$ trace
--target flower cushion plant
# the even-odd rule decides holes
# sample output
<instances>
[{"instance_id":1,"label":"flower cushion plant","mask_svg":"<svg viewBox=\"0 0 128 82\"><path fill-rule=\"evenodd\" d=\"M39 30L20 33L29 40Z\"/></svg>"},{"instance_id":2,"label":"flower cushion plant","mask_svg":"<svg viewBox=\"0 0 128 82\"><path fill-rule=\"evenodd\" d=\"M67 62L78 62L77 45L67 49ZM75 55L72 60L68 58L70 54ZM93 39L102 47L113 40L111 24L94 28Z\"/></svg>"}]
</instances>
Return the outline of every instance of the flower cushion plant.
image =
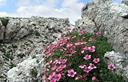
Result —
<instances>
[{"instance_id":1,"label":"flower cushion plant","mask_svg":"<svg viewBox=\"0 0 128 82\"><path fill-rule=\"evenodd\" d=\"M63 37L60 39L55 43L48 46L47 47L44 52L45 52L46 56L46 63L45 78L45 82L124 82L122 79L122 77L117 75L113 73L115 71L116 67L115 65L111 64L107 65L104 60L104 55L107 51L111 51L112 49L112 47L107 43L107 39L102 36L100 32L94 33L96 34L92 34L82 31L78 32L72 32L68 33L65 37Z\"/></svg>"}]
</instances>

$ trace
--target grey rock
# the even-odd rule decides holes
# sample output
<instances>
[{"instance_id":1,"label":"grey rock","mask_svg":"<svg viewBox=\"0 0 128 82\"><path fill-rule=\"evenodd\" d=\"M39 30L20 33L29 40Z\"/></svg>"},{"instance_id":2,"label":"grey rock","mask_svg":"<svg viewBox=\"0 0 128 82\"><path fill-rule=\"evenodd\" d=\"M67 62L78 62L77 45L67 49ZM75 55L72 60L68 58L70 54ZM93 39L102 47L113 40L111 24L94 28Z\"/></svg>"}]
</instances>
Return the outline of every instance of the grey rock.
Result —
<instances>
[{"instance_id":1,"label":"grey rock","mask_svg":"<svg viewBox=\"0 0 128 82\"><path fill-rule=\"evenodd\" d=\"M102 4L108 2L112 2L112 0L94 0L92 1L96 4Z\"/></svg>"},{"instance_id":2,"label":"grey rock","mask_svg":"<svg viewBox=\"0 0 128 82\"><path fill-rule=\"evenodd\" d=\"M122 4L123 3L127 5L128 5L128 0L122 0Z\"/></svg>"},{"instance_id":3,"label":"grey rock","mask_svg":"<svg viewBox=\"0 0 128 82\"><path fill-rule=\"evenodd\" d=\"M6 32L6 36L4 41L2 42L0 42L0 56L2 56L2 61L4 61L2 66L0 66L1 69L2 67L2 70L0 70L0 76L6 78L7 72L14 67L18 68L17 67L20 62L21 63L26 60L27 61L26 59L31 58L37 55L38 54L42 54L44 48L49 44L53 42L66 33L70 26L70 24L67 18L63 19L55 18L46 18L40 17L22 18L13 18L9 17L9 21L7 25ZM25 76L24 77L25 79Z\"/></svg>"},{"instance_id":4,"label":"grey rock","mask_svg":"<svg viewBox=\"0 0 128 82\"><path fill-rule=\"evenodd\" d=\"M3 38L4 30L4 25L3 27L1 20L0 22L0 40L4 39Z\"/></svg>"},{"instance_id":5,"label":"grey rock","mask_svg":"<svg viewBox=\"0 0 128 82\"><path fill-rule=\"evenodd\" d=\"M128 70L127 72L128 68L128 64L127 64L128 62L127 58L128 60L128 58L121 54L122 53L112 51L110 52L105 53L105 55L104 56L108 64L114 64L116 67L116 73L122 75L124 78L125 76L125 78L127 81L126 82L128 81L128 78L127 80L128 76Z\"/></svg>"},{"instance_id":6,"label":"grey rock","mask_svg":"<svg viewBox=\"0 0 128 82\"><path fill-rule=\"evenodd\" d=\"M87 25L87 27L92 26L88 24L86 25L81 23L84 21L85 22L91 21L91 24L95 24L96 25L89 29L93 30L92 29L95 31L99 31L102 32L105 37L107 37L108 41L112 45L114 50L117 52L121 53L121 57L126 57L124 58L128 59L128 6L126 4L122 3L123 4L112 3L112 0L94 0L94 2L89 3L84 6L82 10L82 19L79 19L83 21L80 21L76 22L76 25L84 26L85 30ZM116 58L116 54L111 58L114 58L110 60L117 61L118 61L117 59L117 58L119 54L118 53ZM118 63L120 67L120 69L123 69L122 64ZM123 73L123 76L127 77L128 76L127 73ZM128 63L123 64L126 66L128 66ZM84 19L87 18L88 18L88 20ZM127 69L127 68L128 67L124 68ZM125 59L124 61L126 61Z\"/></svg>"},{"instance_id":7,"label":"grey rock","mask_svg":"<svg viewBox=\"0 0 128 82\"><path fill-rule=\"evenodd\" d=\"M85 31L91 33L95 33L93 32L97 29L95 27L95 23L87 17L83 17L83 18L78 20L77 22L76 20L76 28L77 26L79 31L80 30Z\"/></svg>"},{"instance_id":8,"label":"grey rock","mask_svg":"<svg viewBox=\"0 0 128 82\"><path fill-rule=\"evenodd\" d=\"M37 76L38 78L41 74L43 70L44 63L43 59L44 61L43 54L37 54L34 58L30 57L17 65L17 66L11 69L7 72L7 76L8 82L27 82L25 81L30 82L31 82L35 80L41 80L41 77L37 79Z\"/></svg>"},{"instance_id":9,"label":"grey rock","mask_svg":"<svg viewBox=\"0 0 128 82\"><path fill-rule=\"evenodd\" d=\"M89 21L84 19L87 18L91 21L92 21L92 25L93 23L95 24L94 28L90 28L92 29L96 29L96 31L100 31L103 32L104 36L108 38L108 41L112 44L114 49L117 51L125 53L128 53L128 40L127 42L128 38L128 29L127 31L128 27L127 28L128 24L128 19L124 17L127 16L128 8L128 6L124 4L119 4L111 3L111 1L109 0L105 2L100 4L96 3L92 3L88 5L85 5L89 7L83 11L82 12L82 19L80 19L86 22L87 22ZM79 25L83 22L77 22L76 25ZM88 27L88 25L81 24L83 25L80 26Z\"/></svg>"}]
</instances>

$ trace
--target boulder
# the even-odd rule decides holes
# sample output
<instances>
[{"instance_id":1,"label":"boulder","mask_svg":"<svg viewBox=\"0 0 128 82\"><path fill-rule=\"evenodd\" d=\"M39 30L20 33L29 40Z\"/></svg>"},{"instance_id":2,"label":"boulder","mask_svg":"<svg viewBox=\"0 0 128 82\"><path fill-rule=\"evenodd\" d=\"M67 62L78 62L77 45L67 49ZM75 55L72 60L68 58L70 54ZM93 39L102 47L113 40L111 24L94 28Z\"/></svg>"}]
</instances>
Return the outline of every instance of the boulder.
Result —
<instances>
[{"instance_id":1,"label":"boulder","mask_svg":"<svg viewBox=\"0 0 128 82\"><path fill-rule=\"evenodd\" d=\"M113 61L112 63L114 63L114 61L117 61L117 63L121 70L122 69L127 69L128 65L128 63L124 63L124 65L117 60L118 57L122 58L124 57L127 59L121 59L124 61L128 60L128 6L126 4L122 3L120 4L116 3L112 3L112 0L94 0L93 2L89 3L88 3L83 7L82 12L81 21L77 21L76 24L78 26L77 29L80 25L81 26L85 27L82 29L87 29L86 27L92 26L92 28L90 28L90 30L99 31L103 33L103 36L107 37L108 41L112 45L114 50L117 52L121 53L122 54L114 53L113 57L110 56L110 61ZM93 26L89 24L82 24L83 21L86 22L90 21L92 25L94 23L95 25ZM127 70L124 71L123 76L125 76L128 80ZM121 66L126 66L125 68ZM119 71L118 69L117 71Z\"/></svg>"},{"instance_id":2,"label":"boulder","mask_svg":"<svg viewBox=\"0 0 128 82\"><path fill-rule=\"evenodd\" d=\"M0 68L3 70L0 70L0 77L2 77L6 78L7 72L12 69L13 71L13 66L15 70L17 68L19 69L18 65L26 60L30 65L29 60L33 62L36 60L31 59L34 56L38 56L38 54L42 54L44 48L51 43L56 40L60 37L66 33L70 26L70 24L67 18L63 19L59 18L46 18L40 17L22 18L15 18L9 17L9 21L6 28L6 36L4 41L2 42L0 42L0 56L2 57L1 61L4 61L1 67ZM13 77L12 75L12 78L16 78L18 77ZM23 70L27 69L28 68L24 68ZM11 76L8 78L11 79ZM27 79L27 76L23 76L26 77ZM10 73L11 72L7 73L10 74ZM16 81L15 79L14 82ZM29 57L30 59L28 59Z\"/></svg>"},{"instance_id":3,"label":"boulder","mask_svg":"<svg viewBox=\"0 0 128 82\"><path fill-rule=\"evenodd\" d=\"M128 81L128 78L127 80L128 76L128 64L127 66L128 60L127 61L128 58L123 55L122 57L122 53L117 52L113 51L110 52L106 52L104 56L108 64L114 64L116 66L116 70L115 70L117 74L122 75L126 80L126 82Z\"/></svg>"},{"instance_id":4,"label":"boulder","mask_svg":"<svg viewBox=\"0 0 128 82\"><path fill-rule=\"evenodd\" d=\"M85 27L86 30L86 26L88 27L91 26L93 27L92 28L89 29L95 29L95 31L101 31L104 35L104 36L108 38L108 42L110 42L115 50L121 52L125 54L128 53L128 25L127 21L128 22L127 16L128 12L128 6L124 4L120 4L112 3L112 1L110 0L108 0L99 4L98 2L92 2L87 5L84 5L88 7L86 9L82 9L82 19L80 19L81 21L76 22L77 27L78 26L82 26ZM83 21L86 22L90 21L92 25L89 25L90 23L88 25L84 24L84 23L82 24ZM93 23L94 24L96 25L94 26L92 26ZM96 0L99 1L101 0Z\"/></svg>"},{"instance_id":5,"label":"boulder","mask_svg":"<svg viewBox=\"0 0 128 82\"><path fill-rule=\"evenodd\" d=\"M122 4L123 3L127 5L128 5L128 0L122 0Z\"/></svg>"}]
</instances>

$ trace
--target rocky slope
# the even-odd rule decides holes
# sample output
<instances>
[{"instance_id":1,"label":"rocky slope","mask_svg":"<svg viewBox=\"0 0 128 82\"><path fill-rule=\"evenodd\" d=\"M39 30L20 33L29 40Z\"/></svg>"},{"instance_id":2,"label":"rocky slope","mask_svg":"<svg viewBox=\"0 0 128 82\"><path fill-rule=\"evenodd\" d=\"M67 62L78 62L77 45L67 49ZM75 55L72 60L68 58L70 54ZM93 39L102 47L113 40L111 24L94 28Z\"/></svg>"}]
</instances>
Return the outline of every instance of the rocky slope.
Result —
<instances>
[{"instance_id":1,"label":"rocky slope","mask_svg":"<svg viewBox=\"0 0 128 82\"><path fill-rule=\"evenodd\" d=\"M86 30L90 32L98 31L102 32L104 36L108 38L108 42L112 44L113 47L116 52L109 52L105 54L106 59L110 62L108 63L114 63L117 67L118 68L117 73L120 74L121 74L128 79L128 6L125 4L124 3L127 3L127 0L125 0L120 4L112 3L112 0L94 0L94 1L85 5L82 10L82 19L81 19L76 22L76 26L80 28L81 29Z\"/></svg>"},{"instance_id":2,"label":"rocky slope","mask_svg":"<svg viewBox=\"0 0 128 82\"><path fill-rule=\"evenodd\" d=\"M4 23L1 19L0 27L1 31L0 41L1 41L0 46L0 56L1 56L0 60L1 66L0 73L0 77L1 79L5 77L5 79L7 74L9 82L13 82L17 81L18 82L23 81L27 78L28 79L33 77L36 78L39 72L40 74L43 65L42 60L43 62L43 48L44 48L49 44L54 41L67 31L70 26L68 19L47 18L39 17L32 17L30 18L5 18L9 20L8 21L7 25L4 25L5 21ZM39 70L40 72L37 71ZM6 72L9 71L8 73ZM6 21L7 23L7 20Z\"/></svg>"}]
</instances>

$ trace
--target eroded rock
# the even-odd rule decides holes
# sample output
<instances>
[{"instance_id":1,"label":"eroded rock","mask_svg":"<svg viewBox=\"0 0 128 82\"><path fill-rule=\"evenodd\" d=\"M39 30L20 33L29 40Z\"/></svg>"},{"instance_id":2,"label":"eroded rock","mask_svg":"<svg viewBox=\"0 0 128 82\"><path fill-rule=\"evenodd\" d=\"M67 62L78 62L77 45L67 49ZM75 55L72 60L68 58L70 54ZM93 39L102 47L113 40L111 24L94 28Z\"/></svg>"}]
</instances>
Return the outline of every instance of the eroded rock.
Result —
<instances>
[{"instance_id":1,"label":"eroded rock","mask_svg":"<svg viewBox=\"0 0 128 82\"><path fill-rule=\"evenodd\" d=\"M128 68L128 63L127 65L128 61L127 59L128 59L126 56L121 56L123 55L125 55L118 52L110 51L112 52L108 52L104 54L106 55L104 56L108 64L114 64L116 67L116 73L123 76L124 78L125 76L126 82L128 81L127 77L128 79L128 70L127 72Z\"/></svg>"},{"instance_id":2,"label":"eroded rock","mask_svg":"<svg viewBox=\"0 0 128 82\"><path fill-rule=\"evenodd\" d=\"M69 29L70 25L70 24L67 18L63 19L52 18L34 17L30 17L32 18L9 18L9 21L7 25L6 31L6 35L5 40L1 43L0 44L0 56L2 56L4 62L2 66L1 65L2 70L0 70L0 76L5 77L6 79L7 71L9 70L14 67L19 68L18 67L20 62L22 65L22 62L28 58L30 58L37 55L38 54L42 54L43 50L47 45L51 43L57 39L62 35L66 33L67 29ZM15 78L14 82L17 80ZM13 69L17 70L15 68ZM24 78L26 77L27 78L25 75ZM23 68L26 69L28 68ZM14 75L16 74L11 74ZM16 78L19 76L15 77ZM12 78L14 78L13 76ZM20 77L19 79L21 79ZM30 60L31 62L31 59ZM32 60L33 62L33 59ZM29 64L29 61L28 62Z\"/></svg>"},{"instance_id":3,"label":"eroded rock","mask_svg":"<svg viewBox=\"0 0 128 82\"><path fill-rule=\"evenodd\" d=\"M89 28L92 30L93 29L94 31L98 31L102 32L105 37L107 37L108 41L112 45L114 50L117 52L121 53L122 54L114 53L114 54L111 60L118 62L115 64L119 64L120 69L124 69L124 67L121 66L128 66L128 63L126 63L123 65L119 62L117 58L120 57L120 58L125 57L126 59L127 60L121 59L124 61L128 60L128 6L126 4L120 3L122 4L112 3L112 0L94 0L94 2L89 3L84 6L82 10L82 19L80 19L81 21L76 22L76 25L80 26L84 26L85 30L87 25L87 27L91 26L91 25L89 24L85 25L87 24L82 24L83 21L86 22L90 21L92 25L94 23L96 25L91 27L93 28ZM127 74L128 71L126 70L125 71L126 73L123 73L123 76L127 77L128 80ZM127 67L125 67L125 69L127 69ZM87 18L88 20L85 19ZM128 0L124 0L126 1Z\"/></svg>"}]
</instances>

